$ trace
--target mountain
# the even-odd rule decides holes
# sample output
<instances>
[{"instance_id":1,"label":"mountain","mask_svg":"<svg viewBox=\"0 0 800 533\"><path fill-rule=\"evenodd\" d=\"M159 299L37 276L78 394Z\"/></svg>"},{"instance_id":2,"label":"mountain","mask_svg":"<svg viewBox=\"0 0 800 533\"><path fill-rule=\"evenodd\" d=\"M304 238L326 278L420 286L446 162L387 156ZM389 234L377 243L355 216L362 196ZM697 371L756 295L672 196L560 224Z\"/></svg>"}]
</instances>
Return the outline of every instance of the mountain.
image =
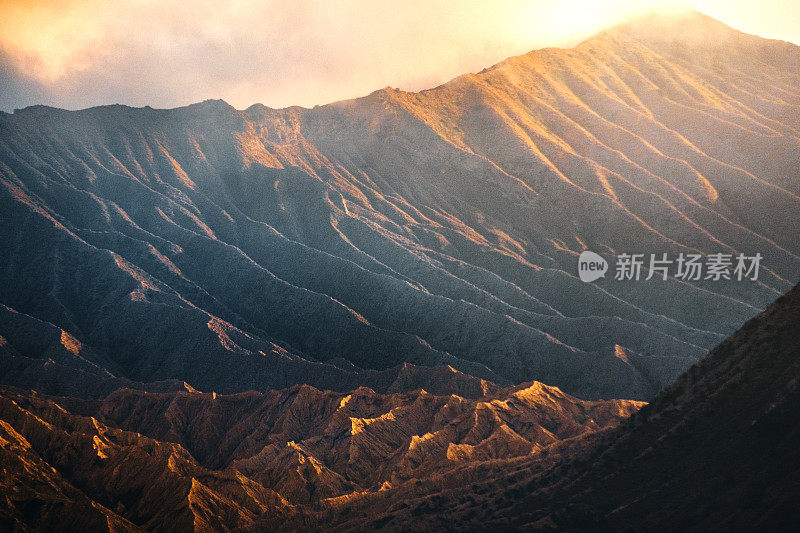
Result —
<instances>
[{"instance_id":1,"label":"mountain","mask_svg":"<svg viewBox=\"0 0 800 533\"><path fill-rule=\"evenodd\" d=\"M649 399L742 323L796 283L800 265L798 164L800 48L743 34L700 14L645 19L606 31L572 49L541 49L416 94L387 88L362 98L309 109L234 108L218 100L170 110L108 106L73 112L36 106L0 116L0 310L7 385L49 382L50 393L100 398L119 386L161 391L190 387L227 394L285 388L301 383L345 393L363 385L382 393L401 382L407 391L422 387L423 371L397 381L398 372L421 367L454 368L477 393L481 380L505 386L536 379L585 399L612 398ZM577 279L577 255L588 248L612 260L618 253L759 253L764 257L758 281L614 281L610 275L590 285Z\"/></svg>"},{"instance_id":2,"label":"mountain","mask_svg":"<svg viewBox=\"0 0 800 533\"><path fill-rule=\"evenodd\" d=\"M0 389L0 455L3 491L8 496L0 506L0 525L5 529L111 530L186 529L200 531L259 527L260 520L283 521L301 509L387 490L393 486L456 466L504 457L527 456L556 442L613 426L639 408L640 403L622 400L590 402L573 399L555 388L533 382L472 401L456 395L434 396L420 389L411 393L380 395L364 387L346 395L304 386L264 394L253 392L227 396L187 391L155 394L123 388L101 401L43 397L33 392Z\"/></svg>"},{"instance_id":3,"label":"mountain","mask_svg":"<svg viewBox=\"0 0 800 533\"><path fill-rule=\"evenodd\" d=\"M796 330L800 315L800 284L732 335L647 405L615 429L557 443L539 453L524 458L477 465L412 484L360 501L356 500L318 512L315 519L329 530L360 530L384 527L388 530L462 530L663 531L794 531L800 519L798 510L800 463L797 452L800 441L800 357ZM285 529L297 528L298 521Z\"/></svg>"},{"instance_id":4,"label":"mountain","mask_svg":"<svg viewBox=\"0 0 800 533\"><path fill-rule=\"evenodd\" d=\"M800 318L799 241L800 47L743 34L698 13L646 17L614 27L570 49L540 49L416 94L385 88L366 97L308 109L233 108L220 100L169 110L115 106L69 111L37 106L0 115L0 484L0 529L19 531L193 531L538 530L790 530L797 526L800 380L796 325ZM578 279L578 256L588 249L612 263L618 254L762 254L758 280L614 280L614 270L591 284Z\"/></svg>"}]
</instances>

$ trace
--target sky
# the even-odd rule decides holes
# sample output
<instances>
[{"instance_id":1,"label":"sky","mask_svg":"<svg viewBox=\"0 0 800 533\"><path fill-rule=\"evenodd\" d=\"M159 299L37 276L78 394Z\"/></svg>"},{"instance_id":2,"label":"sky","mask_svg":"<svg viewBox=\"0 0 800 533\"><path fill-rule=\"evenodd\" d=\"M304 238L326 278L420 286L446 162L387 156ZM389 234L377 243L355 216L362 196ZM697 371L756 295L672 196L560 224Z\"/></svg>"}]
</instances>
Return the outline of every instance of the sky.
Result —
<instances>
[{"instance_id":1,"label":"sky","mask_svg":"<svg viewBox=\"0 0 800 533\"><path fill-rule=\"evenodd\" d=\"M137 106L173 107L219 97L242 109L259 102L271 107L310 106L363 95L386 85L413 91L435 86L458 75L483 69L509 56L548 46L571 46L609 26L653 8L668 9L678 6L678 0L267 0L196 1L155 0L0 0L0 111L40 104L73 109L115 103ZM690 6L743 31L800 44L800 0L688 0Z\"/></svg>"}]
</instances>

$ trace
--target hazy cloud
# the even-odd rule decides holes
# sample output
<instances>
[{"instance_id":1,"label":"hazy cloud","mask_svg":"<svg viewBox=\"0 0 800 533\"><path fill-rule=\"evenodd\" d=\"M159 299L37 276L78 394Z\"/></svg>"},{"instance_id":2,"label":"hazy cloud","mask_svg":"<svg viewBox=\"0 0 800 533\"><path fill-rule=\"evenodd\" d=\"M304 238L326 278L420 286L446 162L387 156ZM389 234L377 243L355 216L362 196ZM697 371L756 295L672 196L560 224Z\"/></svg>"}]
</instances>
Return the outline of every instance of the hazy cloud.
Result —
<instances>
[{"instance_id":1,"label":"hazy cloud","mask_svg":"<svg viewBox=\"0 0 800 533\"><path fill-rule=\"evenodd\" d=\"M0 108L9 109L39 103L75 108L108 103L170 107L210 98L223 98L239 108L258 102L275 107L294 104L311 105L364 94L387 84L409 90L435 85L464 72L479 70L508 56L546 45L570 45L624 16L666 1L518 0L479 1L437 0L379 1L355 0L233 1L121 0L113 2L93 0L15 0L0 2Z\"/></svg>"}]
</instances>

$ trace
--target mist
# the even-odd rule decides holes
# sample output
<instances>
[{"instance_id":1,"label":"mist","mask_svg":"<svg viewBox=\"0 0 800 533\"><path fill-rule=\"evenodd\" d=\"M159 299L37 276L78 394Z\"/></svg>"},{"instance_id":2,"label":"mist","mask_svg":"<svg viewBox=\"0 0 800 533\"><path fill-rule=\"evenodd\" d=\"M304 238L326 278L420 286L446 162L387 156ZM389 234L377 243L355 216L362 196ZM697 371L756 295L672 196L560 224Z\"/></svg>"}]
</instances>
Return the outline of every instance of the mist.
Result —
<instances>
[{"instance_id":1,"label":"mist","mask_svg":"<svg viewBox=\"0 0 800 533\"><path fill-rule=\"evenodd\" d=\"M222 98L240 109L257 102L273 107L308 106L359 96L388 85L407 90L417 90L437 85L465 72L475 72L509 56L545 46L569 46L610 25L648 9L674 4L663 0L594 2L586 0L552 1L503 0L496 2L443 0L371 1L323 1L300 0L291 2L242 0L224 3L205 1L187 3L174 0L76 1L11 1L0 4L0 109L9 110L39 103L72 109L117 102L133 106L174 107L210 98Z\"/></svg>"}]
</instances>

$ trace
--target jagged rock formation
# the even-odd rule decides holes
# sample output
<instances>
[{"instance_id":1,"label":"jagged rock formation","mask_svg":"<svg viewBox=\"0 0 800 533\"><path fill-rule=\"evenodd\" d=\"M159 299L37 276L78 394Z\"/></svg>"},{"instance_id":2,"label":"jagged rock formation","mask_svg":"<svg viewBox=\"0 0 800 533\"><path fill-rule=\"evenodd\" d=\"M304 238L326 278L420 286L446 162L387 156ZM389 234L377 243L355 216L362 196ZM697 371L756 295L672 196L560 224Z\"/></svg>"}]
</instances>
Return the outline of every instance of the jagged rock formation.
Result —
<instances>
[{"instance_id":1,"label":"jagged rock formation","mask_svg":"<svg viewBox=\"0 0 800 533\"><path fill-rule=\"evenodd\" d=\"M163 382L171 391L185 383L200 390L226 393L287 387L298 382L344 392L363 384L381 392L417 389L416 380L396 379L404 363L445 368L504 385L537 379L584 398L649 398L734 329L798 280L800 245L795 227L800 211L796 153L800 144L798 47L744 35L698 14L678 20L652 19L610 30L570 50L546 48L416 94L386 88L360 99L310 109L255 106L241 112L218 100L167 111L113 106L70 112L36 106L0 116L0 300L15 374L28 380L47 371L54 392L71 393L61 376L76 372L92 376L98 398L120 384ZM576 279L576 256L586 248L602 253L759 252L765 257L759 282L601 281L587 285ZM34 358L30 338L12 340L20 320L49 339L66 332L57 357Z\"/></svg>"},{"instance_id":2,"label":"jagged rock formation","mask_svg":"<svg viewBox=\"0 0 800 533\"><path fill-rule=\"evenodd\" d=\"M44 398L32 392L0 391L0 455L4 500L0 505L0 526L81 531L172 529L207 531L238 528L257 529L263 521L280 523L304 509L387 490L421 476L491 459L531 455L555 442L615 425L640 407L638 402L619 400L591 402L574 399L554 388L535 383L507 389L475 401L456 396L434 396L422 390L403 394L379 395L364 387L346 395L300 386L264 394L253 392L227 396L189 391L155 394L123 388L101 401Z\"/></svg>"}]
</instances>

